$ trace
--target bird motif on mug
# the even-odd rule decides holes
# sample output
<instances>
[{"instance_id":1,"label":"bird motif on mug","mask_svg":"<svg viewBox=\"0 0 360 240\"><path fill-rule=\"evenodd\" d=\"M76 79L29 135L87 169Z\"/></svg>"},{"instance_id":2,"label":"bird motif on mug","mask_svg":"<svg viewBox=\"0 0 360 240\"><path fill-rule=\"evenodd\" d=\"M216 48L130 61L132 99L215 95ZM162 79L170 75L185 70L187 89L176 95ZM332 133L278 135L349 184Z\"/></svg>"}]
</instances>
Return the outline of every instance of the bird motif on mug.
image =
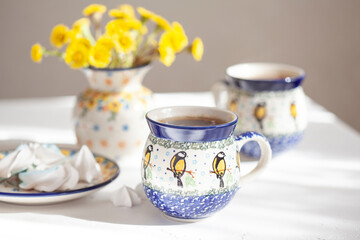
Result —
<instances>
[{"instance_id":1,"label":"bird motif on mug","mask_svg":"<svg viewBox=\"0 0 360 240\"><path fill-rule=\"evenodd\" d=\"M148 179L146 177L146 170L148 166L148 165L152 166L150 162L151 154L151 153L153 150L153 146L151 145L149 145L146 149L144 156L143 163L144 175L144 179Z\"/></svg>"},{"instance_id":2,"label":"bird motif on mug","mask_svg":"<svg viewBox=\"0 0 360 240\"><path fill-rule=\"evenodd\" d=\"M290 113L294 120L295 126L296 131L298 127L297 126L296 118L297 116L297 107L295 103L296 102L292 102L290 106Z\"/></svg>"},{"instance_id":3,"label":"bird motif on mug","mask_svg":"<svg viewBox=\"0 0 360 240\"><path fill-rule=\"evenodd\" d=\"M261 130L263 130L263 122L262 122L266 115L266 103L264 102L262 102L257 104L254 110L254 115L257 120L259 123Z\"/></svg>"},{"instance_id":4,"label":"bird motif on mug","mask_svg":"<svg viewBox=\"0 0 360 240\"><path fill-rule=\"evenodd\" d=\"M220 179L220 186L221 188L225 186L224 185L223 176L225 175L226 167L226 163L224 157L225 159L225 153L221 151L215 157L212 164L213 169L214 170L209 172L211 173L215 173L217 178Z\"/></svg>"},{"instance_id":5,"label":"bird motif on mug","mask_svg":"<svg viewBox=\"0 0 360 240\"><path fill-rule=\"evenodd\" d=\"M194 179L193 172L191 171L186 171L186 162L185 158L187 157L187 153L184 151L180 151L173 156L170 162L170 168L167 168L167 170L171 171L173 174L175 179L176 177L177 179L177 186L179 187L183 187L183 182L182 184L181 178L184 174L185 172L189 173Z\"/></svg>"},{"instance_id":6,"label":"bird motif on mug","mask_svg":"<svg viewBox=\"0 0 360 240\"><path fill-rule=\"evenodd\" d=\"M290 106L290 111L291 115L294 119L295 120L296 120L297 114L297 108L295 102L292 102Z\"/></svg>"},{"instance_id":7,"label":"bird motif on mug","mask_svg":"<svg viewBox=\"0 0 360 240\"><path fill-rule=\"evenodd\" d=\"M236 169L237 167L240 171L240 153L237 153L236 156L236 164L237 162Z\"/></svg>"},{"instance_id":8,"label":"bird motif on mug","mask_svg":"<svg viewBox=\"0 0 360 240\"><path fill-rule=\"evenodd\" d=\"M237 99L233 99L230 103L229 108L230 111L235 112L236 112L237 108Z\"/></svg>"}]
</instances>

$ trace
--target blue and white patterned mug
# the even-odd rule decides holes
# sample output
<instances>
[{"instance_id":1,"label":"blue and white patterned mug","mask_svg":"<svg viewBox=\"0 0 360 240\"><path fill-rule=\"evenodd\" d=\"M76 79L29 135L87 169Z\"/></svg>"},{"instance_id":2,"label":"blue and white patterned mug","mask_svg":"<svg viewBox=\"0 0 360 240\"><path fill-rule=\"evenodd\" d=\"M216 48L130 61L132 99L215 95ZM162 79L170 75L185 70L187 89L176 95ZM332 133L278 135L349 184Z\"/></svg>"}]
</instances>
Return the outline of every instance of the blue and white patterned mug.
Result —
<instances>
[{"instance_id":1,"label":"blue and white patterned mug","mask_svg":"<svg viewBox=\"0 0 360 240\"><path fill-rule=\"evenodd\" d=\"M227 109L236 113L239 118L235 132L240 132L254 131L259 132L267 138L271 146L274 155L292 147L301 141L307 122L307 116L305 95L301 85L305 77L305 73L303 69L297 67L284 64L272 63L243 63L228 67L226 71L226 80L217 82L213 87L213 91L217 107ZM242 152L253 157L257 157L260 155L259 150L255 143L249 143L244 146Z\"/></svg>"},{"instance_id":2,"label":"blue and white patterned mug","mask_svg":"<svg viewBox=\"0 0 360 240\"><path fill-rule=\"evenodd\" d=\"M146 118L151 131L146 143L142 160L142 181L145 192L151 203L163 212L168 217L184 221L195 221L209 216L226 206L233 197L241 185L259 175L267 164L271 157L271 149L266 139L260 134L253 132L244 133L234 137L233 132L237 122L237 116L230 111L207 107L180 106L182 107L168 107L156 109L147 113ZM247 175L240 177L240 157L239 152L242 146L249 141L256 141L261 149L261 156L257 166ZM182 118L186 117L198 117L210 119L219 119L223 122L217 125L199 126L184 126L165 123L161 120L169 118Z\"/></svg>"}]
</instances>

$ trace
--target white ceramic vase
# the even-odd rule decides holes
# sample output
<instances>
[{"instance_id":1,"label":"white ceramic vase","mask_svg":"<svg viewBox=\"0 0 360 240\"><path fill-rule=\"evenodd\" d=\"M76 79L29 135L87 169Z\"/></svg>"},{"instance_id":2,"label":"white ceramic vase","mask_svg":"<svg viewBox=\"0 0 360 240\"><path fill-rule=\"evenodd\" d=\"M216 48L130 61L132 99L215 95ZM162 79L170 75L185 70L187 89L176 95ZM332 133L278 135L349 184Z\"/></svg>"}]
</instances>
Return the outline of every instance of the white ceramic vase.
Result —
<instances>
[{"instance_id":1,"label":"white ceramic vase","mask_svg":"<svg viewBox=\"0 0 360 240\"><path fill-rule=\"evenodd\" d=\"M88 80L90 87L79 95L74 110L75 126L75 130L79 145L85 144L94 152L116 160L121 160L125 156L140 151L147 137L148 130L144 116L147 111L151 109L153 104L152 93L150 90L142 85L142 80L151 67L148 65L126 69L92 69L94 68L83 69Z\"/></svg>"}]
</instances>

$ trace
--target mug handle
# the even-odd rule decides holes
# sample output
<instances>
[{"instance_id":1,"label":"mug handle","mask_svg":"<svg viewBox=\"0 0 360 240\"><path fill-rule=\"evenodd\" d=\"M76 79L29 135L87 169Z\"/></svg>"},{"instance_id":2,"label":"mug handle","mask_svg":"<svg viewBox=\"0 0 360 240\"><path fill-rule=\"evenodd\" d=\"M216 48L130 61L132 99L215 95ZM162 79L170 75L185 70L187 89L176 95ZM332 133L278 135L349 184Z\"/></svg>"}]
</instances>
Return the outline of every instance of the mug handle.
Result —
<instances>
[{"instance_id":1,"label":"mug handle","mask_svg":"<svg viewBox=\"0 0 360 240\"><path fill-rule=\"evenodd\" d=\"M228 92L227 85L225 80L222 80L218 81L213 85L212 90L213 96L214 94L215 103L217 107L225 109L227 105L228 97Z\"/></svg>"},{"instance_id":2,"label":"mug handle","mask_svg":"<svg viewBox=\"0 0 360 240\"><path fill-rule=\"evenodd\" d=\"M234 137L237 144L237 154L240 154L240 151L243 145L248 142L252 141L256 141L259 145L261 150L261 155L257 165L255 168L244 176L241 177L239 181L239 186L241 186L255 179L263 171L270 160L272 155L272 151L270 145L266 139L265 137L258 133L254 132L246 132Z\"/></svg>"}]
</instances>

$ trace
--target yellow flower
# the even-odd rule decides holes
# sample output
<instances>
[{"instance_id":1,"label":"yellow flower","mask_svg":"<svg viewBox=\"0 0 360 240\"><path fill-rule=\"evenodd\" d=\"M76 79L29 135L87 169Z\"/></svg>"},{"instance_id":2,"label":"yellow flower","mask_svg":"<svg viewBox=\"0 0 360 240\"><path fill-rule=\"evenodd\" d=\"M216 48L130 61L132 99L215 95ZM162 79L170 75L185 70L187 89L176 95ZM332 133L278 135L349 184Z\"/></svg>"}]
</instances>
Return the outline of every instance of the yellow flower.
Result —
<instances>
[{"instance_id":1,"label":"yellow flower","mask_svg":"<svg viewBox=\"0 0 360 240\"><path fill-rule=\"evenodd\" d=\"M139 30L140 34L144 35L147 34L148 30L146 26L144 25L140 28L140 32Z\"/></svg>"},{"instance_id":2,"label":"yellow flower","mask_svg":"<svg viewBox=\"0 0 360 240\"><path fill-rule=\"evenodd\" d=\"M99 94L98 99L102 101L106 101L111 97L111 93L109 92L103 91L105 92L102 92Z\"/></svg>"},{"instance_id":3,"label":"yellow flower","mask_svg":"<svg viewBox=\"0 0 360 240\"><path fill-rule=\"evenodd\" d=\"M188 43L188 40L186 35L181 24L177 22L173 22L172 27L170 31L171 33L171 37L172 45L175 51L175 52L179 52L185 48L183 47L186 47Z\"/></svg>"},{"instance_id":4,"label":"yellow flower","mask_svg":"<svg viewBox=\"0 0 360 240\"><path fill-rule=\"evenodd\" d=\"M168 31L164 32L160 38L159 43L159 49L161 48L165 49L163 48L171 47L175 53L177 53L181 51L187 46L188 42L188 40L182 27L179 23L175 22L174 21L172 28Z\"/></svg>"},{"instance_id":5,"label":"yellow flower","mask_svg":"<svg viewBox=\"0 0 360 240\"><path fill-rule=\"evenodd\" d=\"M90 88L86 90L82 95L83 98L89 98L93 96L94 92L94 90Z\"/></svg>"},{"instance_id":6,"label":"yellow flower","mask_svg":"<svg viewBox=\"0 0 360 240\"><path fill-rule=\"evenodd\" d=\"M202 41L199 37L195 38L192 44L191 51L193 56L196 61L200 61L202 58L204 50L204 46Z\"/></svg>"},{"instance_id":7,"label":"yellow flower","mask_svg":"<svg viewBox=\"0 0 360 240\"><path fill-rule=\"evenodd\" d=\"M109 35L105 34L105 35L100 36L96 43L96 45L100 45L106 48L110 51L111 49L115 47L115 44L113 38Z\"/></svg>"},{"instance_id":8,"label":"yellow flower","mask_svg":"<svg viewBox=\"0 0 360 240\"><path fill-rule=\"evenodd\" d=\"M67 26L66 26L62 24L58 24L60 25L56 25L53 29L50 37L50 41L52 45L59 48L68 42L70 36L70 32Z\"/></svg>"},{"instance_id":9,"label":"yellow flower","mask_svg":"<svg viewBox=\"0 0 360 240\"><path fill-rule=\"evenodd\" d=\"M88 6L83 10L83 15L86 16L90 16L95 13L99 13L103 14L106 10L106 6L99 4L92 4Z\"/></svg>"},{"instance_id":10,"label":"yellow flower","mask_svg":"<svg viewBox=\"0 0 360 240\"><path fill-rule=\"evenodd\" d=\"M123 19L123 25L127 27L129 29L134 29L139 30L142 26L141 22L138 20L134 18L130 18L132 19Z\"/></svg>"},{"instance_id":11,"label":"yellow flower","mask_svg":"<svg viewBox=\"0 0 360 240\"><path fill-rule=\"evenodd\" d=\"M142 7L138 7L137 10L140 15L144 18L149 19L147 18L151 18L156 15L156 14Z\"/></svg>"},{"instance_id":12,"label":"yellow flower","mask_svg":"<svg viewBox=\"0 0 360 240\"><path fill-rule=\"evenodd\" d=\"M159 26L163 29L165 30L169 30L171 27L168 21L164 18L158 15L156 15L152 18L150 19L152 20Z\"/></svg>"},{"instance_id":13,"label":"yellow flower","mask_svg":"<svg viewBox=\"0 0 360 240\"><path fill-rule=\"evenodd\" d=\"M110 17L119 18L135 18L135 15L134 10L132 6L128 4L122 4L124 5L120 5L117 9L113 9L109 11L109 15Z\"/></svg>"},{"instance_id":14,"label":"yellow flower","mask_svg":"<svg viewBox=\"0 0 360 240\"><path fill-rule=\"evenodd\" d=\"M90 50L89 46L92 47L87 39L77 39L71 43L67 48L65 54L65 62L73 68L78 68L87 67L88 65Z\"/></svg>"},{"instance_id":15,"label":"yellow flower","mask_svg":"<svg viewBox=\"0 0 360 240\"><path fill-rule=\"evenodd\" d=\"M77 39L73 39L70 43L69 45L81 45L85 47L86 49L90 50L92 46L91 45L91 44L88 39L84 38L75 38Z\"/></svg>"},{"instance_id":16,"label":"yellow flower","mask_svg":"<svg viewBox=\"0 0 360 240\"><path fill-rule=\"evenodd\" d=\"M167 31L163 33L160 38L159 43L159 47L163 47L168 46L172 47L171 34L169 31Z\"/></svg>"},{"instance_id":17,"label":"yellow flower","mask_svg":"<svg viewBox=\"0 0 360 240\"><path fill-rule=\"evenodd\" d=\"M160 46L159 48L160 60L165 66L169 67L174 62L175 58L175 53L172 47L168 45L169 46L164 45L166 46Z\"/></svg>"},{"instance_id":18,"label":"yellow flower","mask_svg":"<svg viewBox=\"0 0 360 240\"><path fill-rule=\"evenodd\" d=\"M121 103L117 100L113 100L115 101L111 101L107 106L107 109L112 112L116 113L119 112L120 106L121 108Z\"/></svg>"},{"instance_id":19,"label":"yellow flower","mask_svg":"<svg viewBox=\"0 0 360 240\"><path fill-rule=\"evenodd\" d=\"M126 92L125 91L122 95L121 93L121 97L125 99L127 101L131 101L133 99L134 95L130 93Z\"/></svg>"},{"instance_id":20,"label":"yellow flower","mask_svg":"<svg viewBox=\"0 0 360 240\"><path fill-rule=\"evenodd\" d=\"M109 21L105 28L106 28L106 33L111 36L117 34L122 31L127 31L131 29L135 29L137 30L141 29L142 25L140 21L136 19L117 19Z\"/></svg>"},{"instance_id":21,"label":"yellow flower","mask_svg":"<svg viewBox=\"0 0 360 240\"><path fill-rule=\"evenodd\" d=\"M172 46L171 37L171 33L168 31L161 35L159 42L159 49L158 47L160 57L160 61L165 65L169 67L173 62L175 59L175 52Z\"/></svg>"},{"instance_id":22,"label":"yellow flower","mask_svg":"<svg viewBox=\"0 0 360 240\"><path fill-rule=\"evenodd\" d=\"M125 13L122 11L118 9L111 9L109 12L109 16L115 18L129 18L129 16Z\"/></svg>"},{"instance_id":23,"label":"yellow flower","mask_svg":"<svg viewBox=\"0 0 360 240\"><path fill-rule=\"evenodd\" d=\"M90 110L94 109L97 104L97 103L95 99L88 99L90 100L86 101L86 107Z\"/></svg>"},{"instance_id":24,"label":"yellow flower","mask_svg":"<svg viewBox=\"0 0 360 240\"><path fill-rule=\"evenodd\" d=\"M112 20L107 23L105 27L106 33L108 35L112 36L116 34L120 31L120 25L117 20L116 18L116 20Z\"/></svg>"},{"instance_id":25,"label":"yellow flower","mask_svg":"<svg viewBox=\"0 0 360 240\"><path fill-rule=\"evenodd\" d=\"M39 44L34 44L32 47L31 52L31 56L33 61L36 62L40 62L42 59L43 53L43 49L41 45Z\"/></svg>"},{"instance_id":26,"label":"yellow flower","mask_svg":"<svg viewBox=\"0 0 360 240\"><path fill-rule=\"evenodd\" d=\"M77 37L81 36L82 30L82 28L86 26L87 27L91 26L90 25L90 20L87 18L81 18L79 19L73 23L72 28L72 35L73 37Z\"/></svg>"},{"instance_id":27,"label":"yellow flower","mask_svg":"<svg viewBox=\"0 0 360 240\"><path fill-rule=\"evenodd\" d=\"M91 65L96 67L99 68L106 68L110 62L111 60L111 55L110 48L109 50L106 46L99 44L97 44L91 49L89 61Z\"/></svg>"},{"instance_id":28,"label":"yellow flower","mask_svg":"<svg viewBox=\"0 0 360 240\"><path fill-rule=\"evenodd\" d=\"M167 30L169 30L171 27L167 20L160 16L144 8L140 7L138 7L137 10L138 12L143 18L152 20L153 21L159 26L164 29Z\"/></svg>"},{"instance_id":29,"label":"yellow flower","mask_svg":"<svg viewBox=\"0 0 360 240\"><path fill-rule=\"evenodd\" d=\"M135 18L135 13L134 9L131 5L127 4L123 4L118 7L119 9L120 10L126 13L127 13L128 16L132 18Z\"/></svg>"},{"instance_id":30,"label":"yellow flower","mask_svg":"<svg viewBox=\"0 0 360 240\"><path fill-rule=\"evenodd\" d=\"M105 159L104 157L100 157L99 156L95 157L95 158L98 163L101 163L106 160Z\"/></svg>"},{"instance_id":31,"label":"yellow flower","mask_svg":"<svg viewBox=\"0 0 360 240\"><path fill-rule=\"evenodd\" d=\"M60 150L63 155L68 156L70 155L70 150L64 149L62 149Z\"/></svg>"},{"instance_id":32,"label":"yellow flower","mask_svg":"<svg viewBox=\"0 0 360 240\"><path fill-rule=\"evenodd\" d=\"M136 49L136 40L134 37L133 38L129 32L122 32L117 35L116 48L118 52L127 53Z\"/></svg>"},{"instance_id":33,"label":"yellow flower","mask_svg":"<svg viewBox=\"0 0 360 240\"><path fill-rule=\"evenodd\" d=\"M81 18L79 19L73 23L72 28L78 30L80 30L82 26L87 25L85 26L89 26L90 24L90 20L87 18Z\"/></svg>"}]
</instances>

